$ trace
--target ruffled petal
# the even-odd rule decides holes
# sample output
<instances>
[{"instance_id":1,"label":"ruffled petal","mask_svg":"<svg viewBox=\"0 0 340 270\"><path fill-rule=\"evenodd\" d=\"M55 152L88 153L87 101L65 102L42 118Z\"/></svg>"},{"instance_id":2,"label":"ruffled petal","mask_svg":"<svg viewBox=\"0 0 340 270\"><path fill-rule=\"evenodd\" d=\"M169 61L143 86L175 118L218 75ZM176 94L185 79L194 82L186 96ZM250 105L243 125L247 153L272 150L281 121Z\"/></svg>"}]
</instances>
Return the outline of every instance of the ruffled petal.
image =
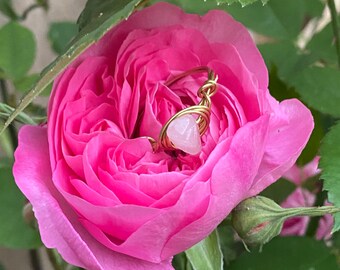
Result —
<instances>
[{"instance_id":1,"label":"ruffled petal","mask_svg":"<svg viewBox=\"0 0 340 270\"><path fill-rule=\"evenodd\" d=\"M25 126L20 130L19 137L19 146L15 153L15 163L13 171L18 186L33 205L34 212L37 219L42 240L48 248L56 248L67 262L87 269L100 270L109 270L113 269L122 270L168 270L172 269L169 258L163 262L155 264L127 256L113 251L105 247L92 237L80 223L75 213L60 195L52 183L48 149L46 128L29 126Z\"/></svg>"},{"instance_id":2,"label":"ruffled petal","mask_svg":"<svg viewBox=\"0 0 340 270\"><path fill-rule=\"evenodd\" d=\"M274 182L285 173L288 169L292 167L301 153L307 143L314 126L313 118L311 112L299 101L295 99L290 100L286 100L280 103L276 102L268 95L268 99L271 99L272 113L270 118L268 138L263 159L257 175L250 191L250 196L254 196L260 192L265 188Z\"/></svg>"}]
</instances>

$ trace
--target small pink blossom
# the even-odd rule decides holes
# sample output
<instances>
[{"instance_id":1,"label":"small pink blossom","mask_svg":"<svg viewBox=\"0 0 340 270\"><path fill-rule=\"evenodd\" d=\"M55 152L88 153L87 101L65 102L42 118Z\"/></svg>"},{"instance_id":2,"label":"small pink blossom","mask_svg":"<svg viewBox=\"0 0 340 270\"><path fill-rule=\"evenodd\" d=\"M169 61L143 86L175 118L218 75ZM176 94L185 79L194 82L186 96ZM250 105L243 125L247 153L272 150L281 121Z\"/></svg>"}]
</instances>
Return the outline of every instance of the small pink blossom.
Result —
<instances>
[{"instance_id":1,"label":"small pink blossom","mask_svg":"<svg viewBox=\"0 0 340 270\"><path fill-rule=\"evenodd\" d=\"M287 198L280 206L287 208L298 207L309 207L314 206L316 195L312 192L302 187L303 183L310 178L320 173L320 169L318 169L319 157L315 157L312 161L301 168L295 165L284 174L283 177L295 184L297 186L294 192L290 194ZM282 230L281 235L285 236L292 235L296 235L301 236L305 235L308 225L310 221L310 217L305 216L303 217L296 217L288 219L285 222ZM320 219L316 234L316 239L320 240L323 239L329 239L331 236L331 232L333 225L333 219L332 215L325 215Z\"/></svg>"},{"instance_id":2,"label":"small pink blossom","mask_svg":"<svg viewBox=\"0 0 340 270\"><path fill-rule=\"evenodd\" d=\"M293 165L307 142L313 128L313 120L310 111L297 99L287 100L280 103L270 96L268 89L268 73L263 60L246 28L222 11L211 11L204 16L187 14L177 7L166 3L160 3L133 14L128 20L122 22L80 56L55 82L49 104L47 127L24 126L20 131L18 148L15 154L14 174L17 184L32 204L44 245L57 249L67 262L89 269L134 269L171 269L171 257L190 247L209 235L240 201L257 194L275 181ZM202 140L202 149L199 155L171 155L163 151L154 153L146 136L157 138L162 127L169 118L181 109L198 103L197 91L206 78L206 74L189 76L169 88L164 84L172 76L198 66L208 66L218 74L218 92L212 98L211 126Z\"/></svg>"}]
</instances>

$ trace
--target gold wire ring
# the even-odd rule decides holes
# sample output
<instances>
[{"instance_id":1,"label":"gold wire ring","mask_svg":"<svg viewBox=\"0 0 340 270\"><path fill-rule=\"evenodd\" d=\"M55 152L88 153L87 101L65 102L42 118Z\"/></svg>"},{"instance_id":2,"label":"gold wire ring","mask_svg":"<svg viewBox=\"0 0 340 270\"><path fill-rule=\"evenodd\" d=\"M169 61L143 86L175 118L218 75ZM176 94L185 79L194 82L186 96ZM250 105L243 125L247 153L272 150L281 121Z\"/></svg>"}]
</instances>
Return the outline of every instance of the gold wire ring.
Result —
<instances>
[{"instance_id":1,"label":"gold wire ring","mask_svg":"<svg viewBox=\"0 0 340 270\"><path fill-rule=\"evenodd\" d=\"M176 82L183 78L193 74L198 73L207 72L208 78L200 88L198 89L197 94L201 101L197 105L191 106L182 110L178 112L170 118L162 128L159 136L158 143L152 138L148 138L155 152L160 146L165 149L175 149L175 146L172 144L167 135L167 130L171 122L180 117L184 115L191 114L198 114L196 121L199 130L200 136L204 135L208 128L210 123L211 105L211 97L216 93L217 89L217 82L218 76L209 67L203 66L201 67L197 67L182 73L176 76L164 84L169 87Z\"/></svg>"}]
</instances>

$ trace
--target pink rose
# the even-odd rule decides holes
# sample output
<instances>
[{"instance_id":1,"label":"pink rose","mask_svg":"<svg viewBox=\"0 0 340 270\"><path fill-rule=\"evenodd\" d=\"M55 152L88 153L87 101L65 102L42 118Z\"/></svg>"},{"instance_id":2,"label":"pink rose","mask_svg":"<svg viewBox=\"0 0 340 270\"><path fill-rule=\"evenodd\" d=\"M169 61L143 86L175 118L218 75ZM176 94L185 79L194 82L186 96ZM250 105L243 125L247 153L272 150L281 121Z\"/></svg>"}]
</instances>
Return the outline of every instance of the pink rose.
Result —
<instances>
[{"instance_id":1,"label":"pink rose","mask_svg":"<svg viewBox=\"0 0 340 270\"><path fill-rule=\"evenodd\" d=\"M56 248L69 263L90 269L172 269L170 262L172 256L190 247L204 238L221 222L240 201L261 191L276 180L293 165L309 138L313 125L311 112L296 99L278 102L269 95L267 70L260 54L246 29L223 11L212 11L202 17L185 13L177 7L166 3L160 3L135 13L110 31L106 36L80 56L55 82L49 104L47 127L24 126L20 132L14 172L17 184L33 205L43 242L48 247ZM144 136L158 137L161 128L170 117L183 108L199 102L196 92L206 79L206 74L189 76L168 88L164 83L174 75L198 66L208 66L219 75L218 93L212 97L212 111L210 127L203 139L202 151L198 156L184 155L175 156L163 151L153 153L150 143Z\"/></svg>"},{"instance_id":2,"label":"pink rose","mask_svg":"<svg viewBox=\"0 0 340 270\"><path fill-rule=\"evenodd\" d=\"M295 165L284 174L283 177L295 184L297 186L295 190L291 193L281 205L281 206L286 208L299 207L310 207L314 205L316 199L316 195L308 190L302 187L303 183L309 178L315 176L320 173L320 170L318 169L319 157L315 157L312 161L301 168ZM296 217L288 219L284 222L284 226L280 234L284 236L293 235L303 236L306 232L310 221L310 217L305 216L303 217ZM323 239L329 239L331 236L331 232L333 225L333 216L328 214L322 217L319 222L319 225L316 232L316 239L320 240Z\"/></svg>"}]
</instances>

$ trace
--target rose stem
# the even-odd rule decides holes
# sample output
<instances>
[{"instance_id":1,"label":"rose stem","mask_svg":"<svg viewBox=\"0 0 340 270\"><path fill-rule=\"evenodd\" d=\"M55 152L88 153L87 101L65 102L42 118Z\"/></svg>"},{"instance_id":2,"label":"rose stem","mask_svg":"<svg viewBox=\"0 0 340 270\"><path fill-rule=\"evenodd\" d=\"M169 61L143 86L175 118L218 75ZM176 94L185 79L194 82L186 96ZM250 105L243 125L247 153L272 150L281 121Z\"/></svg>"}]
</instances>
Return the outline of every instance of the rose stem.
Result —
<instances>
[{"instance_id":1,"label":"rose stem","mask_svg":"<svg viewBox=\"0 0 340 270\"><path fill-rule=\"evenodd\" d=\"M52 265L54 270L64 270L65 267L60 263L60 260L57 255L55 250L53 249L45 248L47 254L50 262Z\"/></svg>"},{"instance_id":2,"label":"rose stem","mask_svg":"<svg viewBox=\"0 0 340 270\"><path fill-rule=\"evenodd\" d=\"M8 93L5 80L1 79L0 80L0 87L1 97L4 103L9 104L9 100ZM9 132L13 148L14 150L17 146L18 141L17 140L17 136L15 128L13 124L9 126Z\"/></svg>"},{"instance_id":3,"label":"rose stem","mask_svg":"<svg viewBox=\"0 0 340 270\"><path fill-rule=\"evenodd\" d=\"M319 222L322 217L323 216L314 216L316 217L311 217L309 224L306 231L306 235L309 236L313 237L316 233L318 228ZM323 205L323 204L327 198L327 194L325 191L319 191L316 196L316 200L315 201L314 206L318 206ZM319 189L321 190L321 188Z\"/></svg>"},{"instance_id":4,"label":"rose stem","mask_svg":"<svg viewBox=\"0 0 340 270\"><path fill-rule=\"evenodd\" d=\"M33 10L37 8L39 8L43 7L43 4L34 4L30 6L25 10L24 11L23 13L18 19L21 21L27 20L26 19L29 13Z\"/></svg>"},{"instance_id":5,"label":"rose stem","mask_svg":"<svg viewBox=\"0 0 340 270\"><path fill-rule=\"evenodd\" d=\"M35 270L42 270L40 263L39 256L39 255L36 249L30 249L29 252L30 259L32 268Z\"/></svg>"},{"instance_id":6,"label":"rose stem","mask_svg":"<svg viewBox=\"0 0 340 270\"><path fill-rule=\"evenodd\" d=\"M327 214L333 214L338 213L340 212L340 208L333 206L321 206L317 207L306 207L288 208L284 208L284 213L287 218L299 216L311 216L309 217L321 216Z\"/></svg>"},{"instance_id":7,"label":"rose stem","mask_svg":"<svg viewBox=\"0 0 340 270\"><path fill-rule=\"evenodd\" d=\"M329 10L330 10L332 25L335 42L336 50L338 58L338 65L340 69L340 42L339 29L339 25L337 16L337 12L334 0L328 0L327 2Z\"/></svg>"}]
</instances>

